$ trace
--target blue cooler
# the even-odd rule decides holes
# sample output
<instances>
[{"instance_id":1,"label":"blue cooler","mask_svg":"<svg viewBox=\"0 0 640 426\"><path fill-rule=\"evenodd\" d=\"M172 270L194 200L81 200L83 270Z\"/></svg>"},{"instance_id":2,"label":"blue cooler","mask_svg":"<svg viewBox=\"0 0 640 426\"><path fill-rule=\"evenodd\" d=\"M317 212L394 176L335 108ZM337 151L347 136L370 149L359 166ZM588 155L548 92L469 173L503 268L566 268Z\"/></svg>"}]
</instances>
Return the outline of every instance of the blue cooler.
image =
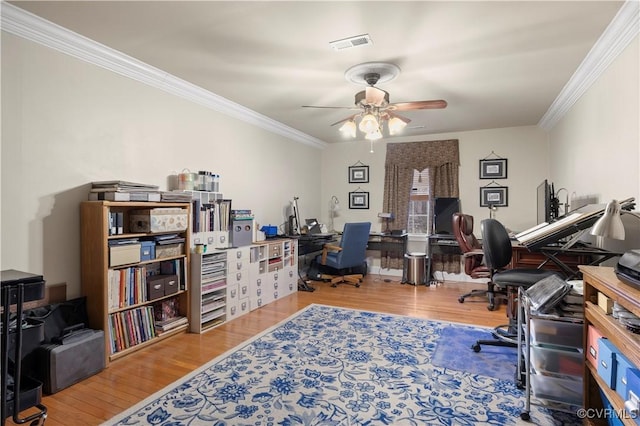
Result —
<instances>
[{"instance_id":1,"label":"blue cooler","mask_svg":"<svg viewBox=\"0 0 640 426\"><path fill-rule=\"evenodd\" d=\"M616 383L616 355L619 351L607 338L598 338L598 361L597 372L608 385L611 389L615 389Z\"/></svg>"}]
</instances>

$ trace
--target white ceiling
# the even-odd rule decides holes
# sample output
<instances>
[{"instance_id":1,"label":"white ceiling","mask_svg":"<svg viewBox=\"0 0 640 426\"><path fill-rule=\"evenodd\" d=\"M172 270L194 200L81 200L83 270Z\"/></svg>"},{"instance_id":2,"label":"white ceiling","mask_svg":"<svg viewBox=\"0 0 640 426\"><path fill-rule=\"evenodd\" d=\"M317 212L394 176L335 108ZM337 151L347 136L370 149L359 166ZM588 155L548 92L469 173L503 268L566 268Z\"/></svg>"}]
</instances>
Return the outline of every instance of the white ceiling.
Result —
<instances>
[{"instance_id":1,"label":"white ceiling","mask_svg":"<svg viewBox=\"0 0 640 426\"><path fill-rule=\"evenodd\" d=\"M390 93L391 102L443 99L449 103L447 109L410 111L402 114L412 120L405 130L405 136L538 124L553 102L622 5L622 1L577 1L568 1L270 1L43 1L10 2L19 7L309 135L329 143L343 141L334 123L352 114L347 109L304 109L301 105L351 106L355 95L362 87L346 81L343 74L349 67L364 62L393 62L402 69L396 80L377 85ZM328 42L365 33L371 36L374 44L340 51L331 50Z\"/></svg>"}]
</instances>

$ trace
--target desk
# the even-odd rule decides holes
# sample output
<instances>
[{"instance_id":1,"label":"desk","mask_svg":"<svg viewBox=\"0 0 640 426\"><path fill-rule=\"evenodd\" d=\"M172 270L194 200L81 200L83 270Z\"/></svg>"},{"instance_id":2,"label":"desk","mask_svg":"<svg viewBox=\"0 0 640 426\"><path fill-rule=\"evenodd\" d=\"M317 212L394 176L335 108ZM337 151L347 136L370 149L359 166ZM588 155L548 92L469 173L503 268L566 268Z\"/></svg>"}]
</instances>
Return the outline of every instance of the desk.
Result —
<instances>
[{"instance_id":1,"label":"desk","mask_svg":"<svg viewBox=\"0 0 640 426\"><path fill-rule=\"evenodd\" d=\"M597 265L611 258L622 254L601 249L594 247L585 247L563 248L559 246L544 246L531 251L524 246L515 243L512 247L512 261L509 268L540 268L558 271L564 273L567 279L579 278L581 274L577 265Z\"/></svg>"},{"instance_id":2,"label":"desk","mask_svg":"<svg viewBox=\"0 0 640 426\"><path fill-rule=\"evenodd\" d=\"M408 233L398 235L388 234L384 234L371 234L368 241L367 250L380 251L381 258L386 257L391 257L400 259L403 265L403 271L401 283L406 283L406 265L404 261L404 257L407 249L407 241Z\"/></svg>"},{"instance_id":3,"label":"desk","mask_svg":"<svg viewBox=\"0 0 640 426\"><path fill-rule=\"evenodd\" d=\"M454 235L450 234L433 234L427 236L427 271L426 280L431 282L432 266L432 262L433 254L458 255L462 254L460 248Z\"/></svg>"},{"instance_id":4,"label":"desk","mask_svg":"<svg viewBox=\"0 0 640 426\"><path fill-rule=\"evenodd\" d=\"M338 235L334 234L327 236L317 237L319 236L309 235L303 235L297 238L298 242L298 252L299 256L313 254L313 253L322 251L324 244L331 243L335 243L338 239Z\"/></svg>"},{"instance_id":5,"label":"desk","mask_svg":"<svg viewBox=\"0 0 640 426\"><path fill-rule=\"evenodd\" d=\"M298 260L298 290L303 291L313 291L316 290L307 284L308 277L307 256L314 256L322 251L325 244L330 243L335 243L338 239L338 234L333 234L329 236L319 236L311 234L306 234L298 237L293 235L291 238L296 238L298 242L298 257L304 256L305 271L304 276L301 272L301 267L302 263Z\"/></svg>"}]
</instances>

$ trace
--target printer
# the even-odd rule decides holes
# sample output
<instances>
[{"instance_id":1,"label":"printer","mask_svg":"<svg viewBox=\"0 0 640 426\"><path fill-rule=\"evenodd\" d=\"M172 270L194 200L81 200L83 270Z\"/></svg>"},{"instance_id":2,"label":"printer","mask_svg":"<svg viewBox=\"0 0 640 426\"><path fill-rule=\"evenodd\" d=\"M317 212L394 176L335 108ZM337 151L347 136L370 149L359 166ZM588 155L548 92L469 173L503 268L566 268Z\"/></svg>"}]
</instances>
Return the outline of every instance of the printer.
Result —
<instances>
[{"instance_id":1,"label":"printer","mask_svg":"<svg viewBox=\"0 0 640 426\"><path fill-rule=\"evenodd\" d=\"M617 277L622 281L630 285L640 288L640 249L635 249L625 252L621 257L614 269Z\"/></svg>"}]
</instances>

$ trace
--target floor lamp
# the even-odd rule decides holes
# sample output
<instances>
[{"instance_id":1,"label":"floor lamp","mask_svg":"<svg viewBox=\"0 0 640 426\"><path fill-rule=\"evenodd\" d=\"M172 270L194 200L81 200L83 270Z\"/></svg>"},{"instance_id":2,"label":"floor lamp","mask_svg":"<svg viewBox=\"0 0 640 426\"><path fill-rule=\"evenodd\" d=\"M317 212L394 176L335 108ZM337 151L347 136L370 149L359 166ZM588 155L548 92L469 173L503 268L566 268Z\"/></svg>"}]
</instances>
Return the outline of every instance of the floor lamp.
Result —
<instances>
[{"instance_id":1,"label":"floor lamp","mask_svg":"<svg viewBox=\"0 0 640 426\"><path fill-rule=\"evenodd\" d=\"M330 200L330 232L337 232L334 228L334 219L338 212L340 207L338 198L336 196L332 196Z\"/></svg>"}]
</instances>

